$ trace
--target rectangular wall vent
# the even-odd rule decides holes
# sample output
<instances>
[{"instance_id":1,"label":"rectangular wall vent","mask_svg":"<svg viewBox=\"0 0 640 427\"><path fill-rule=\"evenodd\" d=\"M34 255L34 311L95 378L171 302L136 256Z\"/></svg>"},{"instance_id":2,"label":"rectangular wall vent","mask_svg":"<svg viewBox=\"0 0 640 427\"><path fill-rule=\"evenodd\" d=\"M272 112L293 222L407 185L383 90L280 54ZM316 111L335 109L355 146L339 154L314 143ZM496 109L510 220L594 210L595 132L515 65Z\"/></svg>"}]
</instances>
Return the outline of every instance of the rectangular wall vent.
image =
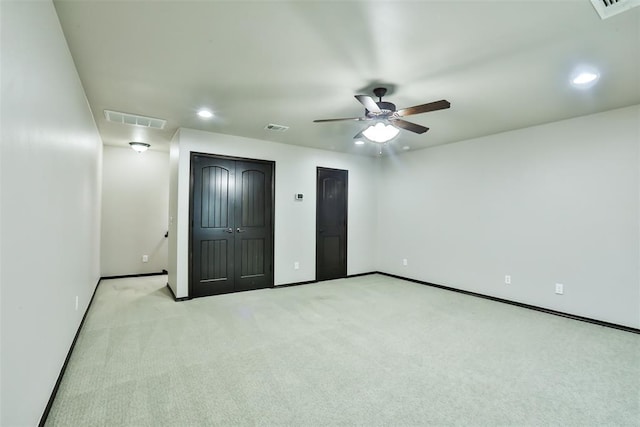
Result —
<instances>
[{"instance_id":1,"label":"rectangular wall vent","mask_svg":"<svg viewBox=\"0 0 640 427\"><path fill-rule=\"evenodd\" d=\"M640 6L640 0L591 0L592 5L596 10L602 19L606 19L635 7Z\"/></svg>"},{"instance_id":2,"label":"rectangular wall vent","mask_svg":"<svg viewBox=\"0 0 640 427\"><path fill-rule=\"evenodd\" d=\"M138 126L156 129L163 129L166 124L166 120L148 117L126 113L113 111L109 110L104 110L105 116L108 121L129 125Z\"/></svg>"},{"instance_id":3,"label":"rectangular wall vent","mask_svg":"<svg viewBox=\"0 0 640 427\"><path fill-rule=\"evenodd\" d=\"M281 125L273 124L269 124L265 126L266 131L267 130L280 132L284 132L288 130L290 128L289 127Z\"/></svg>"}]
</instances>

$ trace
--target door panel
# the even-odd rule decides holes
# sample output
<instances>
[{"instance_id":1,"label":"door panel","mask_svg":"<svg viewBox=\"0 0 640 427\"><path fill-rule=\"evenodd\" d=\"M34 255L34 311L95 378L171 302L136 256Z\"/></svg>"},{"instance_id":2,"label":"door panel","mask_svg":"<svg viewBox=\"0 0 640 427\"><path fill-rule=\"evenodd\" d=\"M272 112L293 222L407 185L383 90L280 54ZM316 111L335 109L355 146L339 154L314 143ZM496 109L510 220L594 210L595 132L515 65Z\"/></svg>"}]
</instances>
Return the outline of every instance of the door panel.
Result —
<instances>
[{"instance_id":1,"label":"door panel","mask_svg":"<svg viewBox=\"0 0 640 427\"><path fill-rule=\"evenodd\" d=\"M201 296L229 292L233 289L234 277L233 255L234 251L234 236L229 231L232 225L233 213L233 173L235 165L232 161L192 155L192 216L192 260L190 292L190 296Z\"/></svg>"},{"instance_id":2,"label":"door panel","mask_svg":"<svg viewBox=\"0 0 640 427\"><path fill-rule=\"evenodd\" d=\"M344 170L318 168L317 175L317 202L316 247L316 280L325 280L346 277L347 267L347 214L348 172Z\"/></svg>"},{"instance_id":3,"label":"door panel","mask_svg":"<svg viewBox=\"0 0 640 427\"><path fill-rule=\"evenodd\" d=\"M201 204L201 228L229 228L229 219L231 204L229 199L230 183L231 173L229 169L217 166L202 167Z\"/></svg>"},{"instance_id":4,"label":"door panel","mask_svg":"<svg viewBox=\"0 0 640 427\"><path fill-rule=\"evenodd\" d=\"M272 261L273 263L272 222L272 168L270 164L237 161L236 166L237 183L236 188L236 217L238 221L236 228L236 259L237 265L236 276L236 285L239 290L254 289L272 286L273 280Z\"/></svg>"},{"instance_id":5,"label":"door panel","mask_svg":"<svg viewBox=\"0 0 640 427\"><path fill-rule=\"evenodd\" d=\"M201 267L200 274L200 283L224 280L228 280L228 263L227 259L228 249L227 240L201 240L201 252L200 263Z\"/></svg>"},{"instance_id":6,"label":"door panel","mask_svg":"<svg viewBox=\"0 0 640 427\"><path fill-rule=\"evenodd\" d=\"M241 272L241 277L245 278L248 277L257 277L265 274L265 261L264 257L265 249L265 243L263 239L242 239Z\"/></svg>"},{"instance_id":7,"label":"door panel","mask_svg":"<svg viewBox=\"0 0 640 427\"><path fill-rule=\"evenodd\" d=\"M244 170L241 175L241 219L241 227L263 227L265 224L266 207L265 200L266 187L265 186L265 173L257 170Z\"/></svg>"},{"instance_id":8,"label":"door panel","mask_svg":"<svg viewBox=\"0 0 640 427\"><path fill-rule=\"evenodd\" d=\"M273 286L273 227L272 223L273 195L272 183L273 163L241 161L204 155L192 154L192 204L190 296L195 297Z\"/></svg>"}]
</instances>

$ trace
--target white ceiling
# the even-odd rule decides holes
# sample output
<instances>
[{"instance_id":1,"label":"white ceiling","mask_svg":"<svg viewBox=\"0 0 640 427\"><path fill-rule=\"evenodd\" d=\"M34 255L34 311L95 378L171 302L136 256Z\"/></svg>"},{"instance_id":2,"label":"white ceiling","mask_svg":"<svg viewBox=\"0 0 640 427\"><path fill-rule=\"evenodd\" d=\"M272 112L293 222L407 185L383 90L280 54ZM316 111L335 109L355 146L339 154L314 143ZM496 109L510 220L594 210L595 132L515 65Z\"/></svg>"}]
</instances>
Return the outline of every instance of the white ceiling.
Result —
<instances>
[{"instance_id":1,"label":"white ceiling","mask_svg":"<svg viewBox=\"0 0 640 427\"><path fill-rule=\"evenodd\" d=\"M413 116L406 119L432 128L420 136L405 131L390 145L393 151L409 145L413 150L640 103L640 7L602 21L588 0L520 1L454 1L88 1L54 0L55 5L104 144L126 146L132 139L147 142L155 149L165 150L178 126L285 143L348 152L377 154L375 146L355 147L352 137L364 127L360 122L312 123L314 119L361 116L364 108L352 96L369 91L378 82L390 84L391 92L384 99L402 108L447 98L452 108ZM164 130L153 130L107 122L104 117L105 108L168 120ZM596 67L602 76L596 86L588 90L573 88L569 83L571 72L581 64ZM200 107L208 107L217 115L206 122L194 115ZM284 134L263 129L269 122L291 127Z\"/></svg>"}]
</instances>

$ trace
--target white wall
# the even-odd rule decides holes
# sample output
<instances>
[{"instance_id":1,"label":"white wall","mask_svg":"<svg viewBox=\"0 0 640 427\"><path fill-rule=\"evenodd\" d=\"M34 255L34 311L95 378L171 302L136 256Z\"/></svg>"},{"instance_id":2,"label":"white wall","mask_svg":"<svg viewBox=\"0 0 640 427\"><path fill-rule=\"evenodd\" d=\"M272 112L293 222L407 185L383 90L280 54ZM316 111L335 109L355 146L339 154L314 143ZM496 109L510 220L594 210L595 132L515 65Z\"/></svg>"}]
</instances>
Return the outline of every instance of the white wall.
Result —
<instances>
[{"instance_id":1,"label":"white wall","mask_svg":"<svg viewBox=\"0 0 640 427\"><path fill-rule=\"evenodd\" d=\"M103 153L102 228L101 247L101 273L102 277L147 273L157 273L167 268L167 240L164 236L168 229L169 169L169 153L160 151L150 150L143 153L138 153L129 148L105 146ZM148 262L142 262L142 255L148 255Z\"/></svg>"},{"instance_id":2,"label":"white wall","mask_svg":"<svg viewBox=\"0 0 640 427\"><path fill-rule=\"evenodd\" d=\"M170 265L169 284L179 298L188 295L188 237L190 152L202 152L246 158L275 161L275 202L274 281L276 285L315 280L315 234L316 172L318 166L349 170L348 235L347 247L348 255L347 274L354 274L375 271L375 244L377 173L377 160L372 158L294 146L187 129L181 129L174 140L172 159L173 179L177 178L176 197L171 197L172 210L176 226L173 240L170 232L170 246L174 244L177 257L174 279ZM304 202L298 202L294 200L294 193L304 193ZM300 262L300 270L293 270L294 262Z\"/></svg>"},{"instance_id":3,"label":"white wall","mask_svg":"<svg viewBox=\"0 0 640 427\"><path fill-rule=\"evenodd\" d=\"M1 330L1 407L0 424L4 426L35 426L42 415L84 312L99 278L101 142L53 6L50 1L28 2L1 1L0 5L1 49L1 99L0 236Z\"/></svg>"},{"instance_id":4,"label":"white wall","mask_svg":"<svg viewBox=\"0 0 640 427\"><path fill-rule=\"evenodd\" d=\"M174 135L170 144L169 161L169 227L168 250L168 282L175 295L177 291L177 275L179 258L177 252L177 240L178 230L177 226L178 198L178 171L180 152L179 146L180 128ZM181 263L184 258L180 257Z\"/></svg>"},{"instance_id":5,"label":"white wall","mask_svg":"<svg viewBox=\"0 0 640 427\"><path fill-rule=\"evenodd\" d=\"M378 270L390 273L633 327L640 328L640 186L639 182L640 106L627 108L461 142L385 159L381 174L378 210ZM555 282L564 284L564 296L554 295ZM512 285L504 284L506 274L512 275ZM401 263L403 258L409 259L406 268Z\"/></svg>"}]
</instances>

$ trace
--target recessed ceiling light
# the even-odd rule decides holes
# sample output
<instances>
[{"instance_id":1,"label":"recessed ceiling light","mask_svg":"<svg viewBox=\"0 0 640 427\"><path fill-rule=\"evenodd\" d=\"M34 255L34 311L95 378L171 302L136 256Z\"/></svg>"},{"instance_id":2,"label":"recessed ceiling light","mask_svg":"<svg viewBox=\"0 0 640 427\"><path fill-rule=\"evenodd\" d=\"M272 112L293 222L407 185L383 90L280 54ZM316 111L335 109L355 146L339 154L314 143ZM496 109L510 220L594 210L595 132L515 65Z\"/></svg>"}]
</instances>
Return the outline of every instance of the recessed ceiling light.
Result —
<instances>
[{"instance_id":1,"label":"recessed ceiling light","mask_svg":"<svg viewBox=\"0 0 640 427\"><path fill-rule=\"evenodd\" d=\"M598 75L594 73L587 72L583 72L576 76L572 81L574 84L581 85L590 83L597 79L598 79Z\"/></svg>"},{"instance_id":2,"label":"recessed ceiling light","mask_svg":"<svg viewBox=\"0 0 640 427\"><path fill-rule=\"evenodd\" d=\"M581 67L572 74L571 83L574 87L581 88L590 88L596 84L600 76L598 71L591 67Z\"/></svg>"},{"instance_id":3,"label":"recessed ceiling light","mask_svg":"<svg viewBox=\"0 0 640 427\"><path fill-rule=\"evenodd\" d=\"M361 140L355 140L355 144L358 145L364 145L365 141Z\"/></svg>"},{"instance_id":4,"label":"recessed ceiling light","mask_svg":"<svg viewBox=\"0 0 640 427\"><path fill-rule=\"evenodd\" d=\"M211 118L213 117L213 113L210 111L206 109L200 109L197 113L197 114L200 118L207 119Z\"/></svg>"}]
</instances>

